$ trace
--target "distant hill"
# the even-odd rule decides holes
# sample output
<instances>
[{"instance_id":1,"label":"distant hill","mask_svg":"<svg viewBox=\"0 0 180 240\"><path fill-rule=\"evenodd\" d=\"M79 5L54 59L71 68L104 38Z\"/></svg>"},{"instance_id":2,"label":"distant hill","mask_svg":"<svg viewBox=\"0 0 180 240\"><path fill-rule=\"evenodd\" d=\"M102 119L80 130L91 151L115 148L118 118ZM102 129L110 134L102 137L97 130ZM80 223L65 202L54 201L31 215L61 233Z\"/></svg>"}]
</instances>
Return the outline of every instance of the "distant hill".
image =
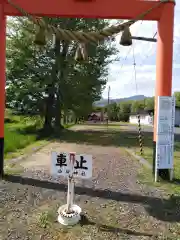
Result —
<instances>
[{"instance_id":1,"label":"distant hill","mask_svg":"<svg viewBox=\"0 0 180 240\"><path fill-rule=\"evenodd\" d=\"M145 95L136 95L134 96L129 97L125 98L111 99L110 98L110 103L114 103L114 102L118 103L126 101L134 100L138 101L136 100L143 100L148 97L144 96ZM108 99L102 99L100 100L95 102L94 105L98 107L103 107L107 105L108 103Z\"/></svg>"}]
</instances>

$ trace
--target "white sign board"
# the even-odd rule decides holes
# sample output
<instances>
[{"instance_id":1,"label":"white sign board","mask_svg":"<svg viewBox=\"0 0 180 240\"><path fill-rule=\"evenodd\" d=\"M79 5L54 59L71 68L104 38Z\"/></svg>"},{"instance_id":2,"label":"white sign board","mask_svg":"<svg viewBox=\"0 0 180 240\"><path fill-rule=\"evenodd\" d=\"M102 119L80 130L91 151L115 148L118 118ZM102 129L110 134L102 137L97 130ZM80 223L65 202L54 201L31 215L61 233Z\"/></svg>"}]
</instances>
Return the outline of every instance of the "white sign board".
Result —
<instances>
[{"instance_id":1,"label":"white sign board","mask_svg":"<svg viewBox=\"0 0 180 240\"><path fill-rule=\"evenodd\" d=\"M163 96L158 98L158 102L157 123L157 129L156 156L156 169L173 169L173 162L174 142L174 134L175 114L175 97L165 97Z\"/></svg>"},{"instance_id":2,"label":"white sign board","mask_svg":"<svg viewBox=\"0 0 180 240\"><path fill-rule=\"evenodd\" d=\"M71 161L71 154L73 153L66 153L62 152L60 153L52 152L51 170L52 174L52 175L56 175L60 176L61 175L65 177L67 177L71 174L71 170L73 174L73 177L81 178L85 179L93 177L92 176L92 157L91 155L81 154L78 155L74 154L75 158L75 161Z\"/></svg>"}]
</instances>

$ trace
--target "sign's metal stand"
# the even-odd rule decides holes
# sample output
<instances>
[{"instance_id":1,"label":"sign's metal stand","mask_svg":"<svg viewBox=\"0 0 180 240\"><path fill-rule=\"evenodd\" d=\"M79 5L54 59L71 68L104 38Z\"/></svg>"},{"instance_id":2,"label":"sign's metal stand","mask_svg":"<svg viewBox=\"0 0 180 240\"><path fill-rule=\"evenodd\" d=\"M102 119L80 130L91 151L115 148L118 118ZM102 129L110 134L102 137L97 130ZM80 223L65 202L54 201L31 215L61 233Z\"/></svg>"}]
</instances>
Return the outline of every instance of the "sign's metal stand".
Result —
<instances>
[{"instance_id":1,"label":"sign's metal stand","mask_svg":"<svg viewBox=\"0 0 180 240\"><path fill-rule=\"evenodd\" d=\"M74 200L74 180L73 176L74 175L68 177L68 185L67 200L67 212L71 212L71 210Z\"/></svg>"},{"instance_id":2,"label":"sign's metal stand","mask_svg":"<svg viewBox=\"0 0 180 240\"><path fill-rule=\"evenodd\" d=\"M75 159L75 153L70 153L70 165L71 167L70 172L68 178L68 183L67 200L67 204L62 206L58 209L58 214L59 214L58 218L58 222L64 225L74 225L78 223L80 221L81 217L81 208L77 205L74 204L74 187L75 181L73 176Z\"/></svg>"}]
</instances>

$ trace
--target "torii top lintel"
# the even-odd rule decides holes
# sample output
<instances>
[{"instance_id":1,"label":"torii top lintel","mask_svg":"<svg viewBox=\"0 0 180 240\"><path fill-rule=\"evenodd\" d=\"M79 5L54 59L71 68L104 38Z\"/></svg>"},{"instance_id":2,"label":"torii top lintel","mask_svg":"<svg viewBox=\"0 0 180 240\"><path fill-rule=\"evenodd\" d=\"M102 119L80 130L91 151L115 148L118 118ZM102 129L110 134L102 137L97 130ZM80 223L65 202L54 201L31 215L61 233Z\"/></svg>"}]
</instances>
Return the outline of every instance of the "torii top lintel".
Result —
<instances>
[{"instance_id":1,"label":"torii top lintel","mask_svg":"<svg viewBox=\"0 0 180 240\"><path fill-rule=\"evenodd\" d=\"M14 3L22 8L27 12L33 15L39 16L60 17L75 17L94 18L117 19L133 19L139 15L152 7L157 4L157 0L151 0L153 1L145 0L13 0ZM158 20L160 19L164 4L162 4L156 8L144 17L144 20ZM2 3L4 6L4 13L9 16L20 16L21 14L6 1L8 0L0 0L0 4Z\"/></svg>"}]
</instances>

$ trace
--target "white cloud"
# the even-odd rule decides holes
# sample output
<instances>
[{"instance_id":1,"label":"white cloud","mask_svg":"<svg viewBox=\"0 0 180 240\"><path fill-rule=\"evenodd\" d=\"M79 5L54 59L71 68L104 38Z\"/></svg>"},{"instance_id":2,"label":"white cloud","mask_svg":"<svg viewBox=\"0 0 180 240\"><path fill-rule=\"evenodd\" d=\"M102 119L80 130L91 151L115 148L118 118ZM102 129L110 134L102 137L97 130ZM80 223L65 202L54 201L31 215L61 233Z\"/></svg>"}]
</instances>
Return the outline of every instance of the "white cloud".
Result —
<instances>
[{"instance_id":1,"label":"white cloud","mask_svg":"<svg viewBox=\"0 0 180 240\"><path fill-rule=\"evenodd\" d=\"M135 80L134 76L133 55L132 47L124 47L119 45L120 36L116 36L117 43L117 47L120 53L119 52L120 61L109 65L109 74L107 86L103 93L103 97L107 99L107 89L109 85L111 88L111 98L116 98L127 97L132 95L141 94L148 96L154 95L155 88L156 70L156 44L147 42L138 41L134 41L133 45L136 64L136 73L137 91L136 88ZM176 1L175 16L174 39L174 50L173 73L173 91L180 91L180 78L179 80L180 72L179 54L180 50L180 1ZM141 36L152 37L156 33L157 29L157 23L152 21L146 22L139 21L139 22L134 24L131 28L132 35L137 36Z\"/></svg>"}]
</instances>

